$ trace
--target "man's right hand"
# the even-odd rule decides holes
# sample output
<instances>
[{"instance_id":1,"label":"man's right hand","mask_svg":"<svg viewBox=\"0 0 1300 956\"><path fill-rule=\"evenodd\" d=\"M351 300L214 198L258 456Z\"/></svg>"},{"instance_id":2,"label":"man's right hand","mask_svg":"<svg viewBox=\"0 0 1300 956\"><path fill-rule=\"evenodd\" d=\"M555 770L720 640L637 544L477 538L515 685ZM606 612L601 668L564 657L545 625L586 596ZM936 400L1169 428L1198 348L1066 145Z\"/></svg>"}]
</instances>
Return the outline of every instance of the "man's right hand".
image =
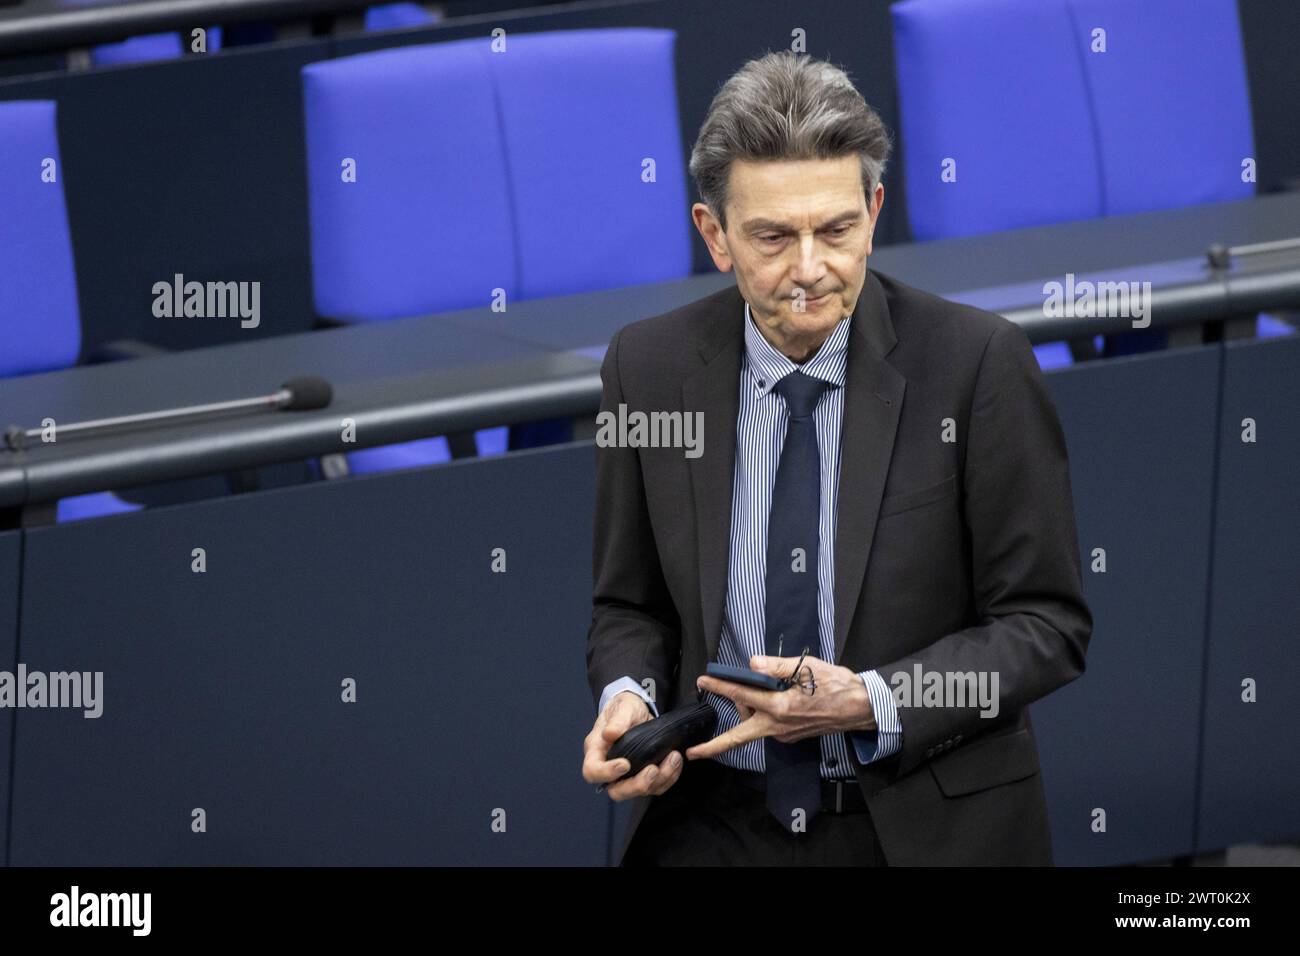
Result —
<instances>
[{"instance_id":1,"label":"man's right hand","mask_svg":"<svg viewBox=\"0 0 1300 956\"><path fill-rule=\"evenodd\" d=\"M642 796L662 794L677 782L682 770L683 760L681 752L672 752L658 765L648 765L634 777L624 780L618 779L630 770L630 762L623 758L607 760L608 748L629 729L652 718L650 707L632 692L620 692L613 697L599 716L584 743L583 777L590 784L609 784L605 791L615 802Z\"/></svg>"}]
</instances>

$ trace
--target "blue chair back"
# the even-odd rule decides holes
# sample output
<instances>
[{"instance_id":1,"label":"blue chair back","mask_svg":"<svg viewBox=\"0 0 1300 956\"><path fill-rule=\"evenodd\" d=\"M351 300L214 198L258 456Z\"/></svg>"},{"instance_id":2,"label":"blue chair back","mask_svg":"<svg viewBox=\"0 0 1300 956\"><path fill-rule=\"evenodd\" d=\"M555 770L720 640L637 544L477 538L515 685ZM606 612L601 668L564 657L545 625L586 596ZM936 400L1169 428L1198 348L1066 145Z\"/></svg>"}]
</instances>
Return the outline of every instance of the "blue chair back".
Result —
<instances>
[{"instance_id":1,"label":"blue chair back","mask_svg":"<svg viewBox=\"0 0 1300 956\"><path fill-rule=\"evenodd\" d=\"M1092 107L1103 178L1103 215L1119 215L1248 198L1255 193L1254 182L1242 181L1243 162L1255 155L1250 101L1243 42L1235 0L1068 0L1071 12L1086 42L1094 25L1106 28L1106 53L1085 53L1083 61Z\"/></svg>"},{"instance_id":2,"label":"blue chair back","mask_svg":"<svg viewBox=\"0 0 1300 956\"><path fill-rule=\"evenodd\" d=\"M369 321L488 305L499 288L508 302L681 277L690 273L689 221L683 214L686 186L673 74L674 33L665 30L611 29L508 36L506 52L494 53L489 39L479 38L381 51L312 64L303 69L314 291L319 314L347 321Z\"/></svg>"},{"instance_id":3,"label":"blue chair back","mask_svg":"<svg viewBox=\"0 0 1300 956\"><path fill-rule=\"evenodd\" d=\"M1102 215L1099 160L1089 130L1086 85L1079 63L1079 38L1071 32L1065 0L906 0L891 7L894 30L897 79L907 203L913 238L919 241L973 235Z\"/></svg>"},{"instance_id":4,"label":"blue chair back","mask_svg":"<svg viewBox=\"0 0 1300 956\"><path fill-rule=\"evenodd\" d=\"M484 305L499 287L511 298L516 294L514 241L503 143L492 89L485 79L479 40L387 50L308 65L303 71L314 304L319 315L350 321L372 321Z\"/></svg>"},{"instance_id":5,"label":"blue chair back","mask_svg":"<svg viewBox=\"0 0 1300 956\"><path fill-rule=\"evenodd\" d=\"M513 38L509 53L491 56L514 202L520 290L524 298L546 297L681 278L691 272L690 225L674 71L675 34L670 30L610 29L527 35Z\"/></svg>"},{"instance_id":6,"label":"blue chair back","mask_svg":"<svg viewBox=\"0 0 1300 956\"><path fill-rule=\"evenodd\" d=\"M926 240L1244 198L1253 194L1253 183L1242 181L1242 165L1254 152L1244 53L1235 0L905 0L892 6L908 205L914 239ZM955 160L956 181L944 182L944 160Z\"/></svg>"},{"instance_id":7,"label":"blue chair back","mask_svg":"<svg viewBox=\"0 0 1300 956\"><path fill-rule=\"evenodd\" d=\"M0 103L0 215L0 378L67 367L76 364L80 350L81 336L74 260L63 188L65 173L60 160L56 122L56 104L51 101L13 101Z\"/></svg>"}]
</instances>

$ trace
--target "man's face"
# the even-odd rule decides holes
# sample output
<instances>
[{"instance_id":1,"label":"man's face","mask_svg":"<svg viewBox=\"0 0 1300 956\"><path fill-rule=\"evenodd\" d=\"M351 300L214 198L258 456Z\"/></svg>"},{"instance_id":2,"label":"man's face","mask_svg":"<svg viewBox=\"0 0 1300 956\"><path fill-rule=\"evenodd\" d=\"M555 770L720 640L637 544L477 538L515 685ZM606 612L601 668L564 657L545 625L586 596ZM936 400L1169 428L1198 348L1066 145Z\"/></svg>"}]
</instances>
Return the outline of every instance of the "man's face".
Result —
<instances>
[{"instance_id":1,"label":"man's face","mask_svg":"<svg viewBox=\"0 0 1300 956\"><path fill-rule=\"evenodd\" d=\"M730 169L726 232L704 203L694 204L691 214L720 272L735 269L738 289L749 304L756 323L772 344L798 362L811 356L845 315L852 313L865 280L866 261L871 252L874 229L884 197L883 185L878 185L870 208L864 196L859 157L851 155L838 158L791 161L734 161Z\"/></svg>"}]
</instances>

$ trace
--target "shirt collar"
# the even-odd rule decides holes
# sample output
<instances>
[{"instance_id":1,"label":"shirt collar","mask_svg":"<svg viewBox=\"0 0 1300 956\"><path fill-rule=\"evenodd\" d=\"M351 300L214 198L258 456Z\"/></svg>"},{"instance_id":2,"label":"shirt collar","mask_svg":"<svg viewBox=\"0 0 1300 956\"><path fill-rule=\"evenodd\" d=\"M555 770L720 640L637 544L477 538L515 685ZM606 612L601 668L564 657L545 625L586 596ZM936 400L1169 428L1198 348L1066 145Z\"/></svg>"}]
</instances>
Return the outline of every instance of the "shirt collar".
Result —
<instances>
[{"instance_id":1,"label":"shirt collar","mask_svg":"<svg viewBox=\"0 0 1300 956\"><path fill-rule=\"evenodd\" d=\"M748 373L754 389L760 397L766 395L777 382L793 371L798 370L805 374L825 381L836 387L844 387L848 338L852 315L846 315L836 326L813 357L800 366L771 345L758 329L751 315L748 301L745 306L745 343Z\"/></svg>"}]
</instances>

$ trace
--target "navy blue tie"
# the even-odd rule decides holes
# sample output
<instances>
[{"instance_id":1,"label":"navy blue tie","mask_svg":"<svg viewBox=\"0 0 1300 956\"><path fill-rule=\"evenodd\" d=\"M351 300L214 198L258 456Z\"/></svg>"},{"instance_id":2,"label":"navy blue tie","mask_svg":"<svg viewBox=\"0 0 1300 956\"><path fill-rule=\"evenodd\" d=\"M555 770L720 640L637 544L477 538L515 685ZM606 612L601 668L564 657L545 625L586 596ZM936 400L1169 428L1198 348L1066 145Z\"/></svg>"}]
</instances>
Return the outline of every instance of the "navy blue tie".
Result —
<instances>
[{"instance_id":1,"label":"navy blue tie","mask_svg":"<svg viewBox=\"0 0 1300 956\"><path fill-rule=\"evenodd\" d=\"M795 370L776 383L774 389L784 398L789 412L789 423L775 480L768 529L765 589L765 649L768 656L798 657L805 646L813 656L820 654L818 603L818 560L820 500L820 460L813 411L829 384ZM785 829L795 832L796 810L802 810L804 822L810 822L820 810L820 741L816 736L785 744L770 736L765 738L766 806Z\"/></svg>"}]
</instances>

